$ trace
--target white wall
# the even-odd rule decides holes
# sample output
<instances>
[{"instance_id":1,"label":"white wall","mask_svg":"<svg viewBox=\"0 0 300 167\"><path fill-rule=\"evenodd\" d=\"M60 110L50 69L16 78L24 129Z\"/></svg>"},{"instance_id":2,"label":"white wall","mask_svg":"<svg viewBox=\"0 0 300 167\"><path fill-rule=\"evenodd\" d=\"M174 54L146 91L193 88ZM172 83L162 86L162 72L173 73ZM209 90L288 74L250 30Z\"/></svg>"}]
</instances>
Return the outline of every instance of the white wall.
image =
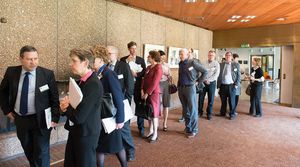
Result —
<instances>
[{"instance_id":1,"label":"white wall","mask_svg":"<svg viewBox=\"0 0 300 167\"><path fill-rule=\"evenodd\" d=\"M242 71L243 69L245 72L249 72L250 68L250 56L253 55L266 55L273 54L274 56L274 77L277 78L278 74L278 69L280 69L280 65L281 49L280 47L265 47L263 48L226 48L216 49L216 59L220 62L221 60L224 56L227 51L231 51L233 53L237 53L239 56L239 60L247 60L248 62L248 64L241 64L240 66Z\"/></svg>"}]
</instances>

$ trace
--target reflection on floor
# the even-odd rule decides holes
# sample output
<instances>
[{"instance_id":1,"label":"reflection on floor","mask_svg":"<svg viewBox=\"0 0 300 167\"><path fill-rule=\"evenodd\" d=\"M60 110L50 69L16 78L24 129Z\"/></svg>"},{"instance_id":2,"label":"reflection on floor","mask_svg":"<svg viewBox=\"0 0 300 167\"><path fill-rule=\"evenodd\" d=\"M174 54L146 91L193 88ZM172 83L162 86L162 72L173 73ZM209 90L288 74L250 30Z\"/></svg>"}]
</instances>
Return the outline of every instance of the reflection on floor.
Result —
<instances>
[{"instance_id":1,"label":"reflection on floor","mask_svg":"<svg viewBox=\"0 0 300 167\"><path fill-rule=\"evenodd\" d=\"M279 101L279 89L276 89L275 85L272 84L268 85L264 84L262 92L262 98L261 100L262 102L271 103L277 104ZM247 81L242 81L242 87L240 99L243 100L250 100L250 96L246 95L245 91L249 82Z\"/></svg>"}]
</instances>

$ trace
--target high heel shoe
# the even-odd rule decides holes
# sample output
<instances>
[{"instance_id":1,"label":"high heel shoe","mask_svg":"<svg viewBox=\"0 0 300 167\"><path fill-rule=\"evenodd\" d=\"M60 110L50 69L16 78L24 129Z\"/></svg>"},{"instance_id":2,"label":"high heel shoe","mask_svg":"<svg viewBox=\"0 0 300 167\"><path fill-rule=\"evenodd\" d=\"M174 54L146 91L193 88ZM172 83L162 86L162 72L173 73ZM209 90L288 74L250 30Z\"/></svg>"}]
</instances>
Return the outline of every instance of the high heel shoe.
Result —
<instances>
[{"instance_id":1,"label":"high heel shoe","mask_svg":"<svg viewBox=\"0 0 300 167\"><path fill-rule=\"evenodd\" d=\"M157 142L158 138L158 137L157 135L156 139L152 139L152 138L149 139L149 143L153 143Z\"/></svg>"},{"instance_id":2,"label":"high heel shoe","mask_svg":"<svg viewBox=\"0 0 300 167\"><path fill-rule=\"evenodd\" d=\"M167 127L163 127L163 131L167 132L168 128Z\"/></svg>"},{"instance_id":3,"label":"high heel shoe","mask_svg":"<svg viewBox=\"0 0 300 167\"><path fill-rule=\"evenodd\" d=\"M148 134L150 135L143 137L146 139L151 139L153 136L153 134Z\"/></svg>"}]
</instances>

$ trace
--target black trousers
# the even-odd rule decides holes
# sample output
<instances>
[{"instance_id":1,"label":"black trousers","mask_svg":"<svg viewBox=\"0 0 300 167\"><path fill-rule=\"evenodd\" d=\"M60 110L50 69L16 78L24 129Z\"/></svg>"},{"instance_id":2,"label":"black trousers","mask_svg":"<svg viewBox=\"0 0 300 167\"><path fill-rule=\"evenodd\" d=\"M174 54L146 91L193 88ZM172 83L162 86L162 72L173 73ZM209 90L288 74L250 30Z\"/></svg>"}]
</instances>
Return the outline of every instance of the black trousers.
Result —
<instances>
[{"instance_id":1,"label":"black trousers","mask_svg":"<svg viewBox=\"0 0 300 167\"><path fill-rule=\"evenodd\" d=\"M208 94L208 103L206 111L207 112L207 116L211 116L212 114L212 110L214 102L215 91L216 85L216 81L214 81L209 84L210 85L205 84L205 86L201 92L199 93L198 106L198 115L202 115L203 113L203 106L206 93Z\"/></svg>"},{"instance_id":2,"label":"black trousers","mask_svg":"<svg viewBox=\"0 0 300 167\"><path fill-rule=\"evenodd\" d=\"M66 146L65 155L64 167L96 167L96 148L98 143L99 135L91 136L76 136L69 133L69 134Z\"/></svg>"},{"instance_id":3,"label":"black trousers","mask_svg":"<svg viewBox=\"0 0 300 167\"><path fill-rule=\"evenodd\" d=\"M234 85L232 84L227 85L221 84L220 91L221 103L221 107L220 114L222 115L226 115L227 101L227 99L229 104L230 114L229 112L230 117L234 117L235 115L235 103L236 89Z\"/></svg>"},{"instance_id":4,"label":"black trousers","mask_svg":"<svg viewBox=\"0 0 300 167\"><path fill-rule=\"evenodd\" d=\"M51 130L38 128L38 124L37 120L36 115L24 116L18 116L18 114L15 118L15 122L17 134L17 136L21 143L22 147L31 167L48 167L50 166L50 162L49 143Z\"/></svg>"},{"instance_id":5,"label":"black trousers","mask_svg":"<svg viewBox=\"0 0 300 167\"><path fill-rule=\"evenodd\" d=\"M250 101L250 105L249 114L262 115L262 108L261 101L262 87L262 83L253 83L251 84Z\"/></svg>"}]
</instances>

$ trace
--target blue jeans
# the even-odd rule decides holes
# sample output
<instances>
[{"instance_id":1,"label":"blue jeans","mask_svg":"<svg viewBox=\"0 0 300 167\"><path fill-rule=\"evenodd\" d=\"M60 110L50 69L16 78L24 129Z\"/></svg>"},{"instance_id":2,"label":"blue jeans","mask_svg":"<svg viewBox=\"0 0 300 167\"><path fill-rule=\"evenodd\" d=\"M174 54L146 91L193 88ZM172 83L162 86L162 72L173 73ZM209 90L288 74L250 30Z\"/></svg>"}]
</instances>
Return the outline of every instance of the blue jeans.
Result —
<instances>
[{"instance_id":1,"label":"blue jeans","mask_svg":"<svg viewBox=\"0 0 300 167\"><path fill-rule=\"evenodd\" d=\"M121 130L122 135L122 139L123 145L126 151L128 157L129 156L134 156L135 154L135 149L133 139L131 133L130 125L130 121L129 119L126 123L125 121L123 128Z\"/></svg>"},{"instance_id":2,"label":"blue jeans","mask_svg":"<svg viewBox=\"0 0 300 167\"><path fill-rule=\"evenodd\" d=\"M198 114L196 98L196 89L194 85L187 87L179 87L178 90L179 99L180 99L182 105L183 113L185 120L185 124L186 128L185 129L186 133L198 133Z\"/></svg>"},{"instance_id":3,"label":"blue jeans","mask_svg":"<svg viewBox=\"0 0 300 167\"><path fill-rule=\"evenodd\" d=\"M251 84L250 101L250 108L249 113L251 114L262 115L261 99L262 89L262 83L253 83Z\"/></svg>"},{"instance_id":4,"label":"blue jeans","mask_svg":"<svg viewBox=\"0 0 300 167\"><path fill-rule=\"evenodd\" d=\"M206 111L207 112L207 116L211 116L212 114L212 108L214 103L214 99L216 86L216 81L212 81L214 82L210 82L210 84L208 85L205 84L205 87L204 87L202 92L199 93L198 106L198 114L201 115L203 114L203 106L206 93L208 94L208 103Z\"/></svg>"},{"instance_id":5,"label":"blue jeans","mask_svg":"<svg viewBox=\"0 0 300 167\"><path fill-rule=\"evenodd\" d=\"M234 117L235 115L235 105L236 89L234 85L233 84L227 85L221 84L220 91L221 103L221 107L220 114L225 116L226 114L227 102L227 98L229 104L230 114L229 112L230 117Z\"/></svg>"}]
</instances>

